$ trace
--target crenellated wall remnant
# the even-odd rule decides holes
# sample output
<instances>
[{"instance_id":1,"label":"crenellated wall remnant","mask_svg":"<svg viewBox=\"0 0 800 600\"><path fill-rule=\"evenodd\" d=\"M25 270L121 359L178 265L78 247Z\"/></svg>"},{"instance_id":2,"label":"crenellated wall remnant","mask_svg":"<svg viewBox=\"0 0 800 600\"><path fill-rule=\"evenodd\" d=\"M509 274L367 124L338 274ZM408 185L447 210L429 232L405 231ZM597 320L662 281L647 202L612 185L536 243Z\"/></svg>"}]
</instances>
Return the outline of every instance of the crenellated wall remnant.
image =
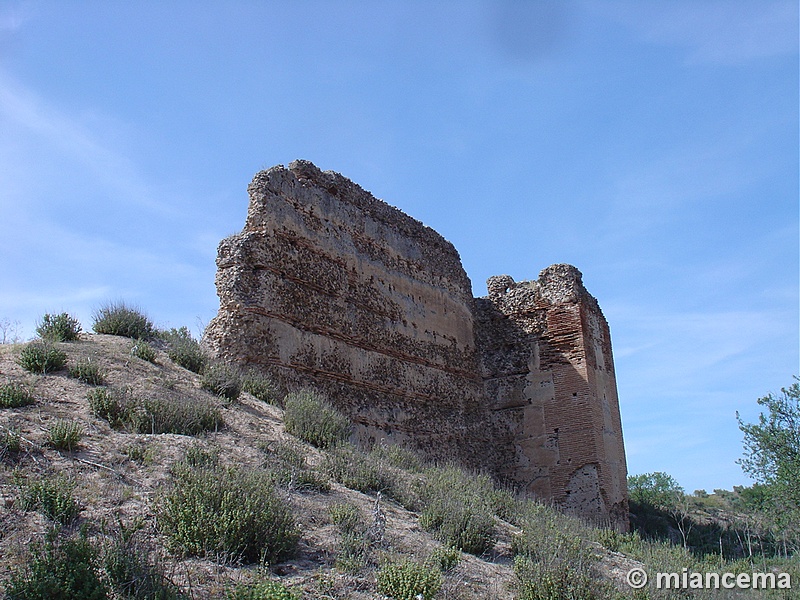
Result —
<instances>
[{"instance_id":1,"label":"crenellated wall remnant","mask_svg":"<svg viewBox=\"0 0 800 600\"><path fill-rule=\"evenodd\" d=\"M366 447L382 441L410 446L437 460L457 460L468 467L480 469L587 518L627 528L626 468L609 329L596 300L583 287L580 271L566 264L547 267L536 281L515 283L508 275L488 279L488 298L472 298L471 285L454 247L435 231L378 199L338 173L323 172L307 161L297 161L258 173L249 187L250 203L243 231L219 243L216 282L221 308L206 330L205 342L219 358L257 367L271 374L285 390L311 385L321 389L354 423L354 440Z\"/></svg>"}]
</instances>

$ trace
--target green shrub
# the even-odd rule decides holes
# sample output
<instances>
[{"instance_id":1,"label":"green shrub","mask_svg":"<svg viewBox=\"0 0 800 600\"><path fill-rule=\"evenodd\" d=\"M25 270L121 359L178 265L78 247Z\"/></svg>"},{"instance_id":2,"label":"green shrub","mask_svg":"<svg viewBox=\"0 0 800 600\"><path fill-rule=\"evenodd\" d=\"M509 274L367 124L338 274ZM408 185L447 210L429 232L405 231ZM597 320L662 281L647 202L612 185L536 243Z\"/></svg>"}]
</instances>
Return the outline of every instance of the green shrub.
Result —
<instances>
[{"instance_id":1,"label":"green shrub","mask_svg":"<svg viewBox=\"0 0 800 600\"><path fill-rule=\"evenodd\" d=\"M290 507L275 489L269 475L262 471L217 467L203 467L195 468L177 465L173 472L174 482L160 500L158 511L158 523L173 549L190 556L207 556L248 564L264 561L271 563L289 556L295 549L299 536Z\"/></svg>"},{"instance_id":2,"label":"green shrub","mask_svg":"<svg viewBox=\"0 0 800 600\"><path fill-rule=\"evenodd\" d=\"M219 451L215 448L208 451L200 445L196 443L187 448L184 454L183 463L190 467L216 467L219 463Z\"/></svg>"},{"instance_id":3,"label":"green shrub","mask_svg":"<svg viewBox=\"0 0 800 600\"><path fill-rule=\"evenodd\" d=\"M350 503L337 503L329 506L329 513L332 522L338 530L339 536L336 560L336 566L340 571L355 573L364 568L368 562L372 543L367 525L358 507Z\"/></svg>"},{"instance_id":4,"label":"green shrub","mask_svg":"<svg viewBox=\"0 0 800 600\"><path fill-rule=\"evenodd\" d=\"M424 469L426 465L424 459L414 451L395 444L379 443L371 451L372 455L383 460L391 466L415 473L421 473Z\"/></svg>"},{"instance_id":5,"label":"green shrub","mask_svg":"<svg viewBox=\"0 0 800 600\"><path fill-rule=\"evenodd\" d=\"M200 398L178 398L166 396L135 401L129 409L131 429L135 432L156 434L169 433L184 435L194 435L207 431L217 431L223 422L219 407L213 402Z\"/></svg>"},{"instance_id":6,"label":"green shrub","mask_svg":"<svg viewBox=\"0 0 800 600\"><path fill-rule=\"evenodd\" d=\"M0 386L0 408L16 408L32 404L36 401L31 392L29 387L20 383L7 383Z\"/></svg>"},{"instance_id":7,"label":"green shrub","mask_svg":"<svg viewBox=\"0 0 800 600\"><path fill-rule=\"evenodd\" d=\"M201 377L201 387L220 397L233 401L237 400L242 390L242 383L239 371L231 365L224 363L213 363L205 368Z\"/></svg>"},{"instance_id":8,"label":"green shrub","mask_svg":"<svg viewBox=\"0 0 800 600\"><path fill-rule=\"evenodd\" d=\"M140 339L135 341L131 347L131 355L151 363L156 363L156 352L152 345L146 341Z\"/></svg>"},{"instance_id":9,"label":"green shrub","mask_svg":"<svg viewBox=\"0 0 800 600\"><path fill-rule=\"evenodd\" d=\"M8 453L17 453L21 451L21 441L22 439L19 431L12 429L3 429L0 433L0 459Z\"/></svg>"},{"instance_id":10,"label":"green shrub","mask_svg":"<svg viewBox=\"0 0 800 600\"><path fill-rule=\"evenodd\" d=\"M182 327L179 329L172 329L160 332L160 336L167 344L167 352L168 356L172 361L186 369L199 374L203 372L207 361L207 358L200 345L191 335L187 327Z\"/></svg>"},{"instance_id":11,"label":"green shrub","mask_svg":"<svg viewBox=\"0 0 800 600\"><path fill-rule=\"evenodd\" d=\"M439 467L428 470L421 494L423 507L420 514L420 526L433 533L434 537L443 543L465 552L479 555L492 547L495 539L494 513L491 503L491 493L494 488L488 477L479 475L471 475L456 467Z\"/></svg>"},{"instance_id":12,"label":"green shrub","mask_svg":"<svg viewBox=\"0 0 800 600\"><path fill-rule=\"evenodd\" d=\"M264 466L271 473L274 480L280 486L301 492L311 490L321 492L330 492L330 484L326 477L309 467L306 461L303 450L299 443L288 441L278 441L267 444L262 447L266 455Z\"/></svg>"},{"instance_id":13,"label":"green shrub","mask_svg":"<svg viewBox=\"0 0 800 600\"><path fill-rule=\"evenodd\" d=\"M49 535L43 544L34 544L30 558L24 567L12 573L5 590L7 598L17 600L70 599L93 600L104 600L108 597L106 585L98 574L97 553L84 534L64 539L57 540L54 533Z\"/></svg>"},{"instance_id":14,"label":"green shrub","mask_svg":"<svg viewBox=\"0 0 800 600\"><path fill-rule=\"evenodd\" d=\"M80 507L73 495L75 483L61 476L51 476L31 481L16 477L16 484L20 491L20 508L25 511L36 510L54 521L63 525L69 525L76 519L80 511Z\"/></svg>"},{"instance_id":15,"label":"green shrub","mask_svg":"<svg viewBox=\"0 0 800 600\"><path fill-rule=\"evenodd\" d=\"M269 377L256 369L251 367L242 374L242 390L250 394L261 401L271 404L279 404L280 401L278 388Z\"/></svg>"},{"instance_id":16,"label":"green shrub","mask_svg":"<svg viewBox=\"0 0 800 600\"><path fill-rule=\"evenodd\" d=\"M72 451L77 447L84 433L82 425L76 421L57 419L49 426L47 438L49 445L58 450Z\"/></svg>"},{"instance_id":17,"label":"green shrub","mask_svg":"<svg viewBox=\"0 0 800 600\"><path fill-rule=\"evenodd\" d=\"M78 361L75 365L68 368L68 372L69 376L78 379L86 384L98 386L105 384L104 373L99 364L89 357Z\"/></svg>"},{"instance_id":18,"label":"green shrub","mask_svg":"<svg viewBox=\"0 0 800 600\"><path fill-rule=\"evenodd\" d=\"M314 391L308 390L288 394L284 401L285 408L284 423L287 432L313 445L323 449L333 447L346 441L350 433L350 421L330 404Z\"/></svg>"},{"instance_id":19,"label":"green shrub","mask_svg":"<svg viewBox=\"0 0 800 600\"><path fill-rule=\"evenodd\" d=\"M227 592L228 600L299 600L300 596L287 588L282 583L275 581L264 581L253 584L240 584Z\"/></svg>"},{"instance_id":20,"label":"green shrub","mask_svg":"<svg viewBox=\"0 0 800 600\"><path fill-rule=\"evenodd\" d=\"M134 536L142 523L138 523L128 528L120 523L120 530L104 544L102 556L102 565L111 586L120 597L133 600L187 600L186 596L164 575L163 570L157 560L151 560L149 550Z\"/></svg>"},{"instance_id":21,"label":"green shrub","mask_svg":"<svg viewBox=\"0 0 800 600\"><path fill-rule=\"evenodd\" d=\"M33 373L45 374L63 369L67 360L67 355L51 342L47 340L36 340L25 345L20 354L19 363L22 368Z\"/></svg>"},{"instance_id":22,"label":"green shrub","mask_svg":"<svg viewBox=\"0 0 800 600\"><path fill-rule=\"evenodd\" d=\"M351 489L367 493L371 493L383 490L389 486L388 480L385 474L382 462L348 444L334 447L325 457L323 463L324 470L336 481Z\"/></svg>"},{"instance_id":23,"label":"green shrub","mask_svg":"<svg viewBox=\"0 0 800 600\"><path fill-rule=\"evenodd\" d=\"M117 391L98 389L89 393L88 397L90 409L95 416L106 419L114 429L126 429L136 433L194 435L207 431L216 431L223 423L219 407L214 403L204 398L187 398L167 396L154 398L142 399Z\"/></svg>"},{"instance_id":24,"label":"green shrub","mask_svg":"<svg viewBox=\"0 0 800 600\"><path fill-rule=\"evenodd\" d=\"M449 546L440 546L433 551L431 555L431 562L439 568L442 572L451 570L457 566L461 560L461 552L456 548Z\"/></svg>"},{"instance_id":25,"label":"green shrub","mask_svg":"<svg viewBox=\"0 0 800 600\"><path fill-rule=\"evenodd\" d=\"M106 419L113 428L119 428L123 427L128 417L124 401L119 397L119 393L105 388L98 388L90 391L87 395L90 411L96 416L100 418Z\"/></svg>"},{"instance_id":26,"label":"green shrub","mask_svg":"<svg viewBox=\"0 0 800 600\"><path fill-rule=\"evenodd\" d=\"M77 319L73 318L67 312L56 315L45 314L41 322L36 329L37 334L43 339L55 342L68 342L77 340L81 331L81 326Z\"/></svg>"},{"instance_id":27,"label":"green shrub","mask_svg":"<svg viewBox=\"0 0 800 600\"><path fill-rule=\"evenodd\" d=\"M96 333L113 335L139 339L148 339L154 336L155 329L151 321L139 308L129 305L124 302L109 302L96 310L93 316L94 321L93 329Z\"/></svg>"},{"instance_id":28,"label":"green shrub","mask_svg":"<svg viewBox=\"0 0 800 600\"><path fill-rule=\"evenodd\" d=\"M415 600L420 597L426 600L432 599L438 592L442 584L441 572L437 568L407 560L397 563L387 563L378 570L377 577L377 587L379 592L396 600Z\"/></svg>"},{"instance_id":29,"label":"green shrub","mask_svg":"<svg viewBox=\"0 0 800 600\"><path fill-rule=\"evenodd\" d=\"M604 600L618 596L613 586L599 577L593 574L581 564L575 564L565 561L550 563L535 562L528 558L521 556L516 556L514 563L514 569L518 579L519 600Z\"/></svg>"}]
</instances>

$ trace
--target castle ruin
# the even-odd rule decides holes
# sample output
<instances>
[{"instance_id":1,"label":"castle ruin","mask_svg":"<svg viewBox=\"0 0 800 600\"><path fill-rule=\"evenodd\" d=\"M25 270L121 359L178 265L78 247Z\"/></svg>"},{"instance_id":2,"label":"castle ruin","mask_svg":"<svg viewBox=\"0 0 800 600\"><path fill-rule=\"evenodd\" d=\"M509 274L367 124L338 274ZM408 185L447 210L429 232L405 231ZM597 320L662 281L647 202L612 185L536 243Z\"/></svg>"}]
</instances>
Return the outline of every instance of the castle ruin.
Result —
<instances>
[{"instance_id":1,"label":"castle ruin","mask_svg":"<svg viewBox=\"0 0 800 600\"><path fill-rule=\"evenodd\" d=\"M553 265L543 270L536 281L515 282L508 275L489 278L487 298L475 298L456 249L437 232L378 199L338 173L323 172L307 161L295 161L287 167L277 166L257 174L248 188L250 203L243 231L219 243L216 284L221 308L206 330L205 342L217 357L268 371L285 390L311 385L321 390L352 420L354 441L366 447L380 442L402 444L437 460L455 460L468 467L482 470L584 518L627 529L628 517L625 458L609 329L597 302L584 288L579 270L569 265Z\"/></svg>"}]
</instances>

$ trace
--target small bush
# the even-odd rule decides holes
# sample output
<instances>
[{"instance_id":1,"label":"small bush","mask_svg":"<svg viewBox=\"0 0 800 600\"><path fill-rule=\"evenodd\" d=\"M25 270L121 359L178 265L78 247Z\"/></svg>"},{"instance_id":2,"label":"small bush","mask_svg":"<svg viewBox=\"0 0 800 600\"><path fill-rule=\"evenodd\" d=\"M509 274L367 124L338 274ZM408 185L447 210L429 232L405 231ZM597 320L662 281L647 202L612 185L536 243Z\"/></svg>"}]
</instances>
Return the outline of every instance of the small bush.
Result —
<instances>
[{"instance_id":1,"label":"small bush","mask_svg":"<svg viewBox=\"0 0 800 600\"><path fill-rule=\"evenodd\" d=\"M322 468L336 481L351 489L367 493L381 491L388 487L388 482L383 469L383 464L378 460L350 445L341 445L332 449L325 457Z\"/></svg>"},{"instance_id":2,"label":"small bush","mask_svg":"<svg viewBox=\"0 0 800 600\"><path fill-rule=\"evenodd\" d=\"M377 577L377 587L379 592L396 600L415 600L421 597L425 600L431 600L438 592L442 584L441 572L435 567L414 562L409 560L397 563L387 563L378 570Z\"/></svg>"},{"instance_id":3,"label":"small bush","mask_svg":"<svg viewBox=\"0 0 800 600\"><path fill-rule=\"evenodd\" d=\"M227 593L228 600L299 600L300 596L287 588L282 583L275 581L264 581L253 584L239 584Z\"/></svg>"},{"instance_id":4,"label":"small bush","mask_svg":"<svg viewBox=\"0 0 800 600\"><path fill-rule=\"evenodd\" d=\"M194 435L207 431L217 431L222 424L222 418L219 407L214 403L204 399L166 397L162 397L135 401L129 409L131 427L133 431L140 433L151 433L155 434L168 433L183 435Z\"/></svg>"},{"instance_id":5,"label":"small bush","mask_svg":"<svg viewBox=\"0 0 800 600\"><path fill-rule=\"evenodd\" d=\"M100 418L106 419L114 429L123 427L128 417L124 402L119 398L117 393L105 388L98 388L90 391L87 395L90 411L96 416Z\"/></svg>"},{"instance_id":6,"label":"small bush","mask_svg":"<svg viewBox=\"0 0 800 600\"><path fill-rule=\"evenodd\" d=\"M544 563L536 562L522 556L516 556L514 563L514 570L518 580L519 600L570 600L574 599L589 600L602 600L617 597L616 591L613 586L594 575L580 565L574 565L566 561L551 563Z\"/></svg>"},{"instance_id":7,"label":"small bush","mask_svg":"<svg viewBox=\"0 0 800 600\"><path fill-rule=\"evenodd\" d=\"M69 342L77 340L81 331L81 326L77 319L73 318L67 312L56 315L45 314L36 330L37 334L43 339L55 342Z\"/></svg>"},{"instance_id":8,"label":"small bush","mask_svg":"<svg viewBox=\"0 0 800 600\"><path fill-rule=\"evenodd\" d=\"M201 387L220 397L224 398L230 401L234 401L238 399L242 389L241 377L239 371L234 367L225 363L213 363L205 369L201 377Z\"/></svg>"},{"instance_id":9,"label":"small bush","mask_svg":"<svg viewBox=\"0 0 800 600\"><path fill-rule=\"evenodd\" d=\"M168 356L172 361L186 369L199 374L203 372L207 361L207 358L200 345L191 335L187 327L182 327L179 329L172 329L160 332L160 336L167 344L167 352Z\"/></svg>"},{"instance_id":10,"label":"small bush","mask_svg":"<svg viewBox=\"0 0 800 600\"><path fill-rule=\"evenodd\" d=\"M16 600L67 599L96 600L104 600L108 597L106 585L98 574L97 556L96 551L84 535L59 540L55 538L55 534L50 534L44 544L34 544L30 558L23 568L12 573L5 590L8 598Z\"/></svg>"},{"instance_id":11,"label":"small bush","mask_svg":"<svg viewBox=\"0 0 800 600\"><path fill-rule=\"evenodd\" d=\"M184 464L190 467L216 467L219 463L219 453L217 449L207 450L198 444L192 444L185 452L183 460Z\"/></svg>"},{"instance_id":12,"label":"small bush","mask_svg":"<svg viewBox=\"0 0 800 600\"><path fill-rule=\"evenodd\" d=\"M288 489L302 492L310 490L321 492L330 492L329 480L308 465L305 458L303 449L298 442L278 441L264 445L262 449L266 454L264 466L271 474L277 484Z\"/></svg>"},{"instance_id":13,"label":"small bush","mask_svg":"<svg viewBox=\"0 0 800 600\"><path fill-rule=\"evenodd\" d=\"M27 511L36 510L54 521L63 525L69 525L76 519L80 511L80 507L73 495L75 484L61 476L51 476L46 478L30 481L17 479L16 484L20 491L20 508Z\"/></svg>"},{"instance_id":14,"label":"small bush","mask_svg":"<svg viewBox=\"0 0 800 600\"><path fill-rule=\"evenodd\" d=\"M479 555L493 546L495 537L494 516L490 500L493 486L488 477L468 474L455 467L439 467L429 470L422 492L423 509L420 514L420 525L431 533L441 542L468 553Z\"/></svg>"},{"instance_id":15,"label":"small bush","mask_svg":"<svg viewBox=\"0 0 800 600\"><path fill-rule=\"evenodd\" d=\"M339 533L339 540L335 566L341 571L352 573L356 573L367 565L372 543L367 525L358 507L349 503L336 503L329 507L329 513L332 522L336 527Z\"/></svg>"},{"instance_id":16,"label":"small bush","mask_svg":"<svg viewBox=\"0 0 800 600\"><path fill-rule=\"evenodd\" d=\"M218 467L193 468L178 465L173 472L174 482L161 499L158 511L158 524L174 549L185 555L194 556L206 556L248 564L264 561L271 563L289 556L295 549L299 536L290 507L275 489L267 473L260 471Z\"/></svg>"},{"instance_id":17,"label":"small bush","mask_svg":"<svg viewBox=\"0 0 800 600\"><path fill-rule=\"evenodd\" d=\"M133 600L186 600L186 596L165 576L157 560L151 560L148 550L135 536L141 523L128 528L120 524L120 531L111 537L104 545L102 556L102 565L111 586L121 597Z\"/></svg>"},{"instance_id":18,"label":"small bush","mask_svg":"<svg viewBox=\"0 0 800 600\"><path fill-rule=\"evenodd\" d=\"M68 372L69 376L77 379L87 384L97 386L105 384L104 372L98 363L90 358L86 358L78 361L75 365L68 368Z\"/></svg>"},{"instance_id":19,"label":"small bush","mask_svg":"<svg viewBox=\"0 0 800 600\"><path fill-rule=\"evenodd\" d=\"M383 460L394 467L417 473L421 473L424 469L426 465L424 458L412 450L395 444L382 443L377 445L371 450L371 454Z\"/></svg>"},{"instance_id":20,"label":"small bush","mask_svg":"<svg viewBox=\"0 0 800 600\"><path fill-rule=\"evenodd\" d=\"M346 441L350 433L350 421L314 391L306 390L288 394L285 399L284 424L287 432L313 445L324 449L333 447Z\"/></svg>"},{"instance_id":21,"label":"small bush","mask_svg":"<svg viewBox=\"0 0 800 600\"><path fill-rule=\"evenodd\" d=\"M152 345L146 341L140 339L135 341L131 347L131 355L151 363L156 363L156 352Z\"/></svg>"},{"instance_id":22,"label":"small bush","mask_svg":"<svg viewBox=\"0 0 800 600\"><path fill-rule=\"evenodd\" d=\"M461 552L456 548L449 546L440 546L433 551L431 555L431 562L443 572L451 570L457 566L461 560Z\"/></svg>"},{"instance_id":23,"label":"small bush","mask_svg":"<svg viewBox=\"0 0 800 600\"><path fill-rule=\"evenodd\" d=\"M126 429L136 433L194 435L207 431L217 431L223 422L220 410L215 403L203 398L185 398L168 396L145 399L137 398L123 392L98 389L89 393L88 397L90 409L95 416L106 419L114 429Z\"/></svg>"},{"instance_id":24,"label":"small bush","mask_svg":"<svg viewBox=\"0 0 800 600\"><path fill-rule=\"evenodd\" d=\"M75 421L57 419L48 429L48 442L54 449L61 450L71 451L77 448L84 433L82 425Z\"/></svg>"},{"instance_id":25,"label":"small bush","mask_svg":"<svg viewBox=\"0 0 800 600\"><path fill-rule=\"evenodd\" d=\"M96 333L113 335L139 339L148 339L154 336L155 328L147 316L139 309L124 302L110 302L96 310L93 316L94 321L93 329Z\"/></svg>"},{"instance_id":26,"label":"small bush","mask_svg":"<svg viewBox=\"0 0 800 600\"><path fill-rule=\"evenodd\" d=\"M8 453L17 453L21 451L21 444L22 438L19 432L13 429L5 429L0 432L0 457L4 456Z\"/></svg>"},{"instance_id":27,"label":"small bush","mask_svg":"<svg viewBox=\"0 0 800 600\"><path fill-rule=\"evenodd\" d=\"M243 372L242 379L242 390L250 394L261 401L271 404L279 404L278 389L269 377L253 368Z\"/></svg>"},{"instance_id":28,"label":"small bush","mask_svg":"<svg viewBox=\"0 0 800 600\"><path fill-rule=\"evenodd\" d=\"M45 374L63 369L67 360L67 355L48 340L36 340L29 343L22 349L19 359L19 363L22 368L33 373Z\"/></svg>"},{"instance_id":29,"label":"small bush","mask_svg":"<svg viewBox=\"0 0 800 600\"><path fill-rule=\"evenodd\" d=\"M0 386L0 408L17 408L28 405L33 404L35 400L28 386L18 383L7 383Z\"/></svg>"}]
</instances>

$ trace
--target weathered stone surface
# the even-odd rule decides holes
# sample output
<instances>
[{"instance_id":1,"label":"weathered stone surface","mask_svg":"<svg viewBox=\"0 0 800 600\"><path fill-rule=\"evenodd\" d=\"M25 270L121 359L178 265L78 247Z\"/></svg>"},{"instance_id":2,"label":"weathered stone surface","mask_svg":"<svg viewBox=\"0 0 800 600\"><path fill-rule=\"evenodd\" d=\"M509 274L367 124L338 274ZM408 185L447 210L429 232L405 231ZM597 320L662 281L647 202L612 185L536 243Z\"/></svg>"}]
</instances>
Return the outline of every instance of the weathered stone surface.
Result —
<instances>
[{"instance_id":1,"label":"weathered stone surface","mask_svg":"<svg viewBox=\"0 0 800 600\"><path fill-rule=\"evenodd\" d=\"M219 244L216 282L221 309L205 331L208 348L223 359L256 366L272 374L286 390L311 384L322 389L354 421L354 441L368 446L382 440L414 447L437 459L453 459L486 471L586 517L627 525L625 462L608 326L598 306L582 285L580 272L567 264L545 268L537 281L516 283L506 275L488 280L489 298L474 299L456 249L438 233L376 198L338 173L322 172L309 162L299 161L258 173L249 187L250 203L244 230Z\"/></svg>"}]
</instances>

